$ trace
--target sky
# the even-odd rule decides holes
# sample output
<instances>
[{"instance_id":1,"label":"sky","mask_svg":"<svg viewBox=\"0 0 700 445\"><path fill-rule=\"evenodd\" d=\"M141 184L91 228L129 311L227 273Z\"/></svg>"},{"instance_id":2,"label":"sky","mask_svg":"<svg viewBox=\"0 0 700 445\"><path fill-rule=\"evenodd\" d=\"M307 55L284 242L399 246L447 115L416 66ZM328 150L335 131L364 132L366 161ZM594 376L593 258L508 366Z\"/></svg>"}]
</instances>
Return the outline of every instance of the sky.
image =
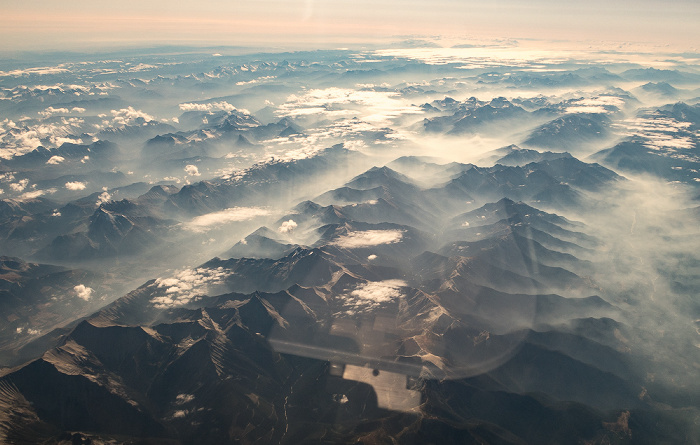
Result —
<instances>
[{"instance_id":1,"label":"sky","mask_svg":"<svg viewBox=\"0 0 700 445\"><path fill-rule=\"evenodd\" d=\"M74 0L63 2L52 0L33 0L15 1L3 0L0 7L0 51L41 50L136 46L156 44L238 45L305 45L309 47L359 43L371 43L399 37L435 35L465 40L485 38L560 40L574 42L601 42L649 44L693 51L700 47L700 1L694 0L604 0L577 2L562 0L493 0L489 1L457 0L418 1L414 0L266 0L244 1L229 0L189 1L163 0L121 0L117 2Z\"/></svg>"}]
</instances>

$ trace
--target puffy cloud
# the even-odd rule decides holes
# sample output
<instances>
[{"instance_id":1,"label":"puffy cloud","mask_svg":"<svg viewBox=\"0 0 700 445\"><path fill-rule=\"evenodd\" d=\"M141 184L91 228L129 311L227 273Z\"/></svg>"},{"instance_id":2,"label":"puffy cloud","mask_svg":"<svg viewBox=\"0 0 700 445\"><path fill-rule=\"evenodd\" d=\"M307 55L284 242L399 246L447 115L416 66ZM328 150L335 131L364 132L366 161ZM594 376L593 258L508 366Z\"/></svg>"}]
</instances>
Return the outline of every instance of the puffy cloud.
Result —
<instances>
[{"instance_id":1,"label":"puffy cloud","mask_svg":"<svg viewBox=\"0 0 700 445\"><path fill-rule=\"evenodd\" d=\"M46 164L55 165L59 164L65 161L65 158L61 156L55 155L53 156L47 160Z\"/></svg>"},{"instance_id":2,"label":"puffy cloud","mask_svg":"<svg viewBox=\"0 0 700 445\"><path fill-rule=\"evenodd\" d=\"M86 183L77 181L71 181L73 182L69 182L65 183L65 188L69 190L75 191L84 190L86 187Z\"/></svg>"},{"instance_id":3,"label":"puffy cloud","mask_svg":"<svg viewBox=\"0 0 700 445\"><path fill-rule=\"evenodd\" d=\"M118 126L132 125L138 123L138 119L142 119L146 122L155 120L154 117L140 110L137 110L131 106L118 110L110 110L113 117L112 124Z\"/></svg>"},{"instance_id":4,"label":"puffy cloud","mask_svg":"<svg viewBox=\"0 0 700 445\"><path fill-rule=\"evenodd\" d=\"M268 209L256 207L232 207L224 210L203 215L196 217L188 223L184 224L185 229L195 232L205 232L218 225L234 222L239 222L249 220L257 217L269 215L271 213Z\"/></svg>"},{"instance_id":5,"label":"puffy cloud","mask_svg":"<svg viewBox=\"0 0 700 445\"><path fill-rule=\"evenodd\" d=\"M408 284L401 280L384 280L375 282L367 282L359 285L349 293L341 296L345 314L349 315L353 315L359 312L365 312L376 308L385 303L391 302L401 297L402 293L400 289Z\"/></svg>"},{"instance_id":6,"label":"puffy cloud","mask_svg":"<svg viewBox=\"0 0 700 445\"><path fill-rule=\"evenodd\" d=\"M247 114L249 114L248 110L242 109L238 109L231 104L225 101L220 102L202 103L183 103L179 104L179 108L184 111L225 111L229 112L238 110Z\"/></svg>"},{"instance_id":7,"label":"puffy cloud","mask_svg":"<svg viewBox=\"0 0 700 445\"><path fill-rule=\"evenodd\" d=\"M98 201L97 199L96 204L98 206L111 200L111 196L107 191L103 191L98 197Z\"/></svg>"},{"instance_id":8,"label":"puffy cloud","mask_svg":"<svg viewBox=\"0 0 700 445\"><path fill-rule=\"evenodd\" d=\"M151 299L153 306L161 309L185 305L191 301L196 301L198 296L207 292L208 287L214 285L222 283L229 274L221 266L215 269L207 268L186 269L178 272L173 276L168 278L158 278L153 285L157 289L161 291L161 294Z\"/></svg>"},{"instance_id":9,"label":"puffy cloud","mask_svg":"<svg viewBox=\"0 0 700 445\"><path fill-rule=\"evenodd\" d=\"M66 142L80 143L80 139L73 135L90 132L83 119L75 117L60 117L54 122L38 121L30 119L23 120L18 124L6 119L0 122L0 145L4 148L0 152L0 158L8 159L32 151L40 146L51 147L57 147Z\"/></svg>"},{"instance_id":10,"label":"puffy cloud","mask_svg":"<svg viewBox=\"0 0 700 445\"><path fill-rule=\"evenodd\" d=\"M27 186L29 182L28 179L23 179L15 183L11 183L10 186L11 190L17 192L22 192Z\"/></svg>"},{"instance_id":11,"label":"puffy cloud","mask_svg":"<svg viewBox=\"0 0 700 445\"><path fill-rule=\"evenodd\" d=\"M74 291L77 297L82 299L86 301L89 301L92 297L94 291L93 289L82 284L81 284L74 286Z\"/></svg>"},{"instance_id":12,"label":"puffy cloud","mask_svg":"<svg viewBox=\"0 0 700 445\"><path fill-rule=\"evenodd\" d=\"M367 257L368 261L372 261L376 259L378 255L372 254Z\"/></svg>"},{"instance_id":13,"label":"puffy cloud","mask_svg":"<svg viewBox=\"0 0 700 445\"><path fill-rule=\"evenodd\" d=\"M390 244L400 242L403 237L403 231L399 230L370 230L366 231L355 231L339 237L330 244L340 247L350 249L367 247L384 244Z\"/></svg>"},{"instance_id":14,"label":"puffy cloud","mask_svg":"<svg viewBox=\"0 0 700 445\"><path fill-rule=\"evenodd\" d=\"M387 302L399 297L401 295L400 288L407 285L403 280L383 280L385 281L373 282L368 282L359 286L349 294L361 300L367 300L379 303Z\"/></svg>"},{"instance_id":15,"label":"puffy cloud","mask_svg":"<svg viewBox=\"0 0 700 445\"><path fill-rule=\"evenodd\" d=\"M74 107L70 109L64 107L60 108L55 108L51 106L47 108L43 111L37 113L45 118L58 114L82 113L84 113L87 109L79 107Z\"/></svg>"},{"instance_id":16,"label":"puffy cloud","mask_svg":"<svg viewBox=\"0 0 700 445\"><path fill-rule=\"evenodd\" d=\"M185 166L184 170L188 176L200 176L200 173L197 166L190 164Z\"/></svg>"},{"instance_id":17,"label":"puffy cloud","mask_svg":"<svg viewBox=\"0 0 700 445\"><path fill-rule=\"evenodd\" d=\"M66 108L58 108L50 107L37 113L45 117L49 117L55 114L66 114L70 113L70 110Z\"/></svg>"},{"instance_id":18,"label":"puffy cloud","mask_svg":"<svg viewBox=\"0 0 700 445\"><path fill-rule=\"evenodd\" d=\"M285 221L283 222L277 230L281 233L288 233L293 231L298 225L295 221L290 219L291 220Z\"/></svg>"}]
</instances>

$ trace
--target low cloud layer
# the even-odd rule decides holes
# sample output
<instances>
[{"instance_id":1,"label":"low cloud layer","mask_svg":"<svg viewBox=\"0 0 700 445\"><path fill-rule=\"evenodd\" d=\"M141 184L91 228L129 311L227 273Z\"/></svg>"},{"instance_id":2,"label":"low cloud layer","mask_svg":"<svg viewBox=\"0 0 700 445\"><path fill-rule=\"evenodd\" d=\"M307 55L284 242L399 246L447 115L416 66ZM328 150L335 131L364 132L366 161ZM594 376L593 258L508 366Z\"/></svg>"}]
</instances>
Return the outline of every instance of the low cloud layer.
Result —
<instances>
[{"instance_id":1,"label":"low cloud layer","mask_svg":"<svg viewBox=\"0 0 700 445\"><path fill-rule=\"evenodd\" d=\"M192 220L184 225L184 229L195 232L204 232L214 228L219 225L235 222L247 221L257 217L271 215L271 210L257 207L232 207L224 210L203 215L196 217Z\"/></svg>"},{"instance_id":2,"label":"low cloud layer","mask_svg":"<svg viewBox=\"0 0 700 445\"><path fill-rule=\"evenodd\" d=\"M402 296L401 288L407 285L403 280L398 280L394 279L372 282L367 282L359 285L349 293L341 296L346 315L354 315L359 312L363 312L375 309L381 305L397 300Z\"/></svg>"},{"instance_id":3,"label":"low cloud layer","mask_svg":"<svg viewBox=\"0 0 700 445\"><path fill-rule=\"evenodd\" d=\"M404 232L400 230L369 230L367 231L355 231L339 237L333 242L331 244L339 247L348 249L369 247L378 245L398 243L402 240Z\"/></svg>"}]
</instances>

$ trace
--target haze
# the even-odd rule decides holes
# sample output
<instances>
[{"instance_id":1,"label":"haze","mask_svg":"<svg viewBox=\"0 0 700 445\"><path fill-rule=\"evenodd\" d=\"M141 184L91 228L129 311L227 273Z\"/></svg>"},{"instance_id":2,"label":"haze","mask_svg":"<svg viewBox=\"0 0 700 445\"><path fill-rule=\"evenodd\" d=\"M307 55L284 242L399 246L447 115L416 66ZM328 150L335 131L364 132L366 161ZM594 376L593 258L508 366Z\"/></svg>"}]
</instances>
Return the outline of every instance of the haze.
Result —
<instances>
[{"instance_id":1,"label":"haze","mask_svg":"<svg viewBox=\"0 0 700 445\"><path fill-rule=\"evenodd\" d=\"M199 2L137 1L107 2L75 1L58 3L46 0L32 0L24 2L4 2L0 22L0 51L84 48L162 44L228 45L302 47L310 48L344 44L375 44L397 36L442 36L442 41L493 38L569 41L569 45L599 47L603 44L626 47L634 44L694 51L699 44L696 29L700 16L700 5L694 0L679 0L660 3L649 0L613 2L598 0L578 4L549 0L527 2L504 0L491 2L442 0L428 3L415 1L319 1L315 0L236 2L219 1Z\"/></svg>"}]
</instances>

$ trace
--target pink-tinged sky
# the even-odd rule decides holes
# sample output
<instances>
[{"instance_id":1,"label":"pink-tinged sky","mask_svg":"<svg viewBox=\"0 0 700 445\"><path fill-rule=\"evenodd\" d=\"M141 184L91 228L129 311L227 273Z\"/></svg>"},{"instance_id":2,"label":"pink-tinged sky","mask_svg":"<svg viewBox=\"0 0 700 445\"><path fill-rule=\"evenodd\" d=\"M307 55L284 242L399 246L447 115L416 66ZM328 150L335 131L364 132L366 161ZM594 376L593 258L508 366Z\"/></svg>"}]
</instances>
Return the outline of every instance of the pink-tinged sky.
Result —
<instances>
[{"instance_id":1,"label":"pink-tinged sky","mask_svg":"<svg viewBox=\"0 0 700 445\"><path fill-rule=\"evenodd\" d=\"M438 35L468 38L501 38L563 40L582 43L605 41L650 44L686 50L700 50L700 0L592 0L576 2L565 0L435 0L431 1L397 0L250 0L246 1L226 0L195 1L157 0L121 0L112 2L79 0L60 2L53 0L23 0L4 3L0 8L0 50L98 48L105 45L111 46L165 44L236 45L266 44L320 46L348 43L374 42L395 36L418 35Z\"/></svg>"}]
</instances>

